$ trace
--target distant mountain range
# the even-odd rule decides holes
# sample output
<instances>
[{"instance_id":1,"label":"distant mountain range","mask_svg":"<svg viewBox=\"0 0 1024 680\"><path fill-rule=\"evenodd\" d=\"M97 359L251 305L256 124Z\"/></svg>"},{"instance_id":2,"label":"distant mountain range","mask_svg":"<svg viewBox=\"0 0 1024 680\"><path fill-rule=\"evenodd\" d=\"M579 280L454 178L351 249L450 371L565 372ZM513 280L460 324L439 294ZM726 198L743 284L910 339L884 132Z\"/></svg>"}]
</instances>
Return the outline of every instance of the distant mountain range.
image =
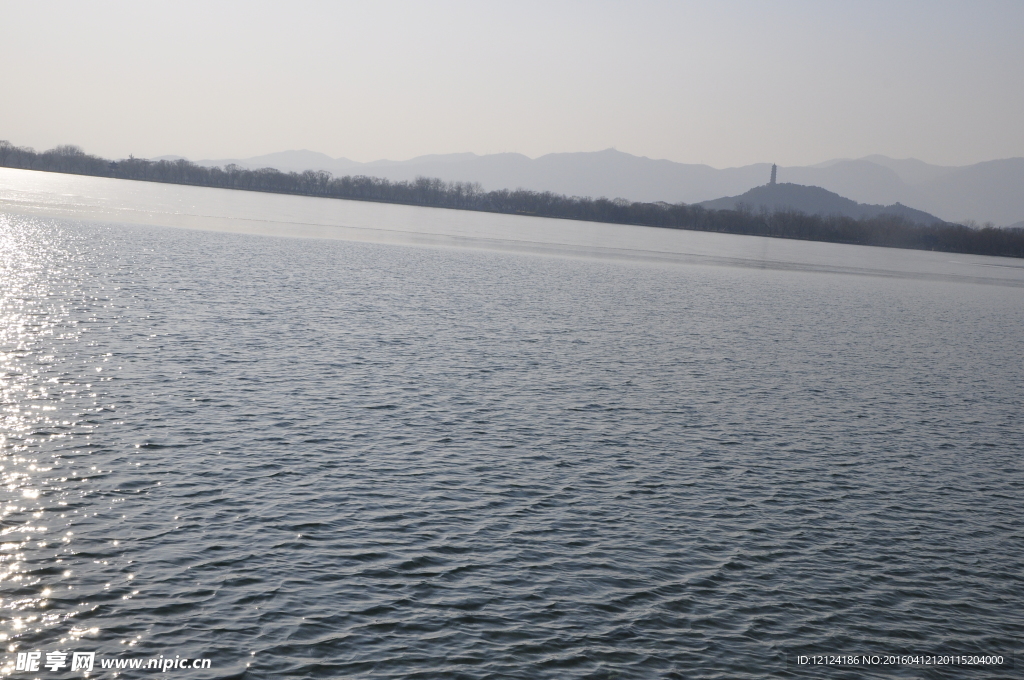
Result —
<instances>
[{"instance_id":1,"label":"distant mountain range","mask_svg":"<svg viewBox=\"0 0 1024 680\"><path fill-rule=\"evenodd\" d=\"M423 156L406 161L378 161L362 163L306 150L280 152L252 158L195 161L204 166L221 166L231 163L247 168L273 167L282 171L327 170L336 175L368 175L399 181L421 176L480 183L485 189L520 188L579 196L622 198L634 201L699 203L725 196L736 196L768 182L771 163L762 163L727 169L639 157L610 149L606 151L550 154L534 159L514 152L481 156L470 153ZM1024 221L1024 158L1011 158L958 167L931 165L915 159L898 160L876 155L854 160L838 159L811 166L779 167L779 182L819 187L864 204L887 207L898 203L931 213L946 221L974 220L1004 226Z\"/></svg>"},{"instance_id":2,"label":"distant mountain range","mask_svg":"<svg viewBox=\"0 0 1024 680\"><path fill-rule=\"evenodd\" d=\"M749 209L754 212L764 208L771 212L793 210L814 215L840 215L857 219L869 218L884 215L897 215L909 221L927 225L942 224L942 220L928 213L910 208L899 203L887 206L858 203L822 188L789 183L760 185L738 196L717 199L700 203L703 207L721 210Z\"/></svg>"}]
</instances>

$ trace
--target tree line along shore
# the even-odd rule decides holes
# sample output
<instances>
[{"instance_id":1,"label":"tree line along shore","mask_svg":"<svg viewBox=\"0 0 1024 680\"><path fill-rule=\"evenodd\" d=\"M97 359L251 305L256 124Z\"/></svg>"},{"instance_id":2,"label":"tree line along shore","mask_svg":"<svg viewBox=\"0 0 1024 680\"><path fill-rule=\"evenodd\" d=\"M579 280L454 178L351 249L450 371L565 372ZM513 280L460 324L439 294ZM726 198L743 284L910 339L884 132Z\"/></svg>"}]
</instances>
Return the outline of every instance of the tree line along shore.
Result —
<instances>
[{"instance_id":1,"label":"tree line along shore","mask_svg":"<svg viewBox=\"0 0 1024 680\"><path fill-rule=\"evenodd\" d=\"M334 177L327 171L283 172L270 168L251 170L228 164L225 168L200 166L185 159L153 161L131 157L115 161L84 153L78 146L64 145L41 153L0 140L0 167L199 186L511 214L735 234L997 256L1024 258L1024 229L977 228L951 223L927 226L889 215L857 220L849 217L809 215L795 211L710 210L697 205L632 202L620 199L574 197L519 189L483 191L479 184L419 178L411 182L393 182L386 179L361 176Z\"/></svg>"}]
</instances>

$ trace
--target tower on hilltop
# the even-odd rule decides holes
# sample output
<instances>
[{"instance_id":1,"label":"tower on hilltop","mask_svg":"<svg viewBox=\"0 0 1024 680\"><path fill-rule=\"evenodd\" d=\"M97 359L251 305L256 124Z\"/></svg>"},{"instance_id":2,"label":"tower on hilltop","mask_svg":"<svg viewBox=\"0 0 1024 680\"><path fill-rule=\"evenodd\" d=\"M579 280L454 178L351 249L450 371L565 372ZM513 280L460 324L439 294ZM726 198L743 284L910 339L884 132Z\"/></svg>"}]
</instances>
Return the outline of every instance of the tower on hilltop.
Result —
<instances>
[{"instance_id":1,"label":"tower on hilltop","mask_svg":"<svg viewBox=\"0 0 1024 680\"><path fill-rule=\"evenodd\" d=\"M776 185L777 171L777 166L773 163L771 171L770 185Z\"/></svg>"}]
</instances>

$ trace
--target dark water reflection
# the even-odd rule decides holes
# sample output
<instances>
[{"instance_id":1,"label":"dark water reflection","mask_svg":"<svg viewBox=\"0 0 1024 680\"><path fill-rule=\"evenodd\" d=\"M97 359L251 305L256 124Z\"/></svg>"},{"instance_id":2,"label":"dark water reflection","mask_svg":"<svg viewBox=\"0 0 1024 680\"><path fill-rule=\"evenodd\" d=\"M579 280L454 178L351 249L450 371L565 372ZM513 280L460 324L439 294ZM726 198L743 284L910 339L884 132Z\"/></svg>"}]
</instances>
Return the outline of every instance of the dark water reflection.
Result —
<instances>
[{"instance_id":1,"label":"dark water reflection","mask_svg":"<svg viewBox=\"0 0 1024 680\"><path fill-rule=\"evenodd\" d=\"M749 678L802 673L786 665L783 654L961 650L1012 653L1024 629L1022 491L1024 296L1016 287L744 268L661 265L67 222L0 215L3 424L3 636L8 651L78 649L118 655L211 657L214 669L187 677L475 678ZM961 672L885 670L876 677L957 677ZM870 672L832 671L827 677L872 677Z\"/></svg>"}]
</instances>

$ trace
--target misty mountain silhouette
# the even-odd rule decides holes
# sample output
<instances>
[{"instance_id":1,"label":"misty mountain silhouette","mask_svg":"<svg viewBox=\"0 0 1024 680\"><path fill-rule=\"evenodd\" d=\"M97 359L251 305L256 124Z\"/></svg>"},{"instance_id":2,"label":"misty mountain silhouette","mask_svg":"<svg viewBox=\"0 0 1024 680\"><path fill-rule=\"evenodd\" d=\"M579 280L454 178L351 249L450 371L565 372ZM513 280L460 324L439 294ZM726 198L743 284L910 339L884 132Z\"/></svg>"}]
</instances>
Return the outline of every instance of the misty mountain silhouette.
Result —
<instances>
[{"instance_id":1,"label":"misty mountain silhouette","mask_svg":"<svg viewBox=\"0 0 1024 680\"><path fill-rule=\"evenodd\" d=\"M927 225L938 224L944 222L933 215L897 203L887 206L857 203L820 187L787 183L758 186L738 196L727 197L699 203L699 205L712 209L726 209L731 210L744 209L756 212L763 209L772 212L792 210L814 215L840 215L857 219L862 219L884 215L897 215L909 221Z\"/></svg>"},{"instance_id":2,"label":"misty mountain silhouette","mask_svg":"<svg viewBox=\"0 0 1024 680\"><path fill-rule=\"evenodd\" d=\"M418 176L435 177L448 181L479 182L485 190L521 188L577 196L624 198L632 201L697 203L725 196L735 196L767 181L772 164L764 163L724 169L645 158L610 149L604 151L550 154L534 159L515 153L481 155L466 153L422 156L405 161L383 160L363 163L306 150L280 152L246 159L199 160L199 165L222 166L231 163L250 169L272 167L283 171L326 170L336 175L368 175L397 181L412 180ZM779 167L779 181L820 187L860 203L888 206L901 202L951 221L972 219L1004 226L1024 220L1024 157L992 161L962 167L936 166L914 159L893 159L878 155L857 159L836 159L812 166Z\"/></svg>"}]
</instances>

